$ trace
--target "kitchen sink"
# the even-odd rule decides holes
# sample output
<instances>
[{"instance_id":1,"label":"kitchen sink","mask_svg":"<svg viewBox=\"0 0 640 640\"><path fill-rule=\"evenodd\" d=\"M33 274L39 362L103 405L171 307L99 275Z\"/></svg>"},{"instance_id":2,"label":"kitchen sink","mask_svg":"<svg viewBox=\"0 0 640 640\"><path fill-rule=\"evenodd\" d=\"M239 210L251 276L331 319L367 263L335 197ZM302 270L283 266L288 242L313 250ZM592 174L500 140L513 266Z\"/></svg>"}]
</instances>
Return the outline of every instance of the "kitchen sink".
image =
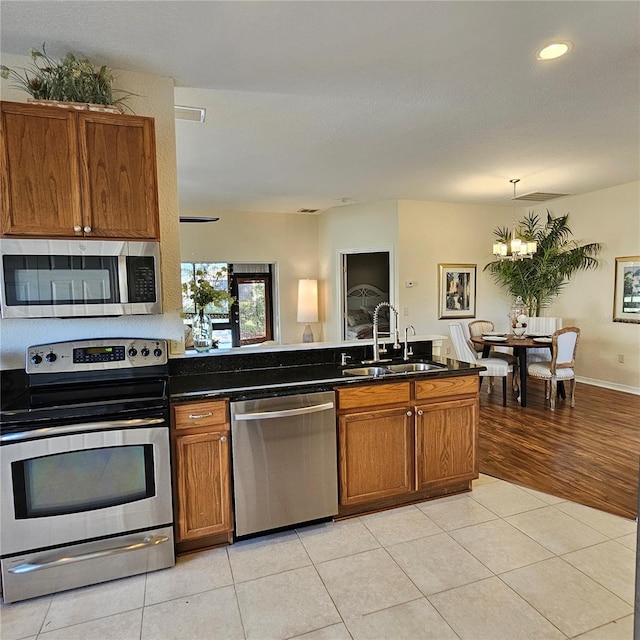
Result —
<instances>
[{"instance_id":1,"label":"kitchen sink","mask_svg":"<svg viewBox=\"0 0 640 640\"><path fill-rule=\"evenodd\" d=\"M362 376L370 376L377 377L397 373L406 373L423 372L433 370L439 370L446 369L446 365L433 363L417 362L409 362L407 363L390 364L383 366L369 366L345 369L342 371L343 375Z\"/></svg>"},{"instance_id":2,"label":"kitchen sink","mask_svg":"<svg viewBox=\"0 0 640 640\"><path fill-rule=\"evenodd\" d=\"M391 364L386 366L387 369L394 373L402 373L419 372L432 370L446 368L445 365L439 365L434 363L414 362L409 363Z\"/></svg>"},{"instance_id":3,"label":"kitchen sink","mask_svg":"<svg viewBox=\"0 0 640 640\"><path fill-rule=\"evenodd\" d=\"M381 376L389 373L390 372L388 368L375 366L369 366L365 367L352 368L343 370L343 375L364 376Z\"/></svg>"}]
</instances>

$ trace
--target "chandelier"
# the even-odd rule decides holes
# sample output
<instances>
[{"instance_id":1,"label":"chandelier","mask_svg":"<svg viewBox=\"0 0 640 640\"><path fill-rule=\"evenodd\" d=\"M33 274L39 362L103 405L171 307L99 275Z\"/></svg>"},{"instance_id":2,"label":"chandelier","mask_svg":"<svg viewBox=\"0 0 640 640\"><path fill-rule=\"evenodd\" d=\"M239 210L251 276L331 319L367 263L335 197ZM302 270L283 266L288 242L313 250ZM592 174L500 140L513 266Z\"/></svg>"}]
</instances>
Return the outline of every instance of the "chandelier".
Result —
<instances>
[{"instance_id":1,"label":"chandelier","mask_svg":"<svg viewBox=\"0 0 640 640\"><path fill-rule=\"evenodd\" d=\"M534 241L528 241L519 237L517 233L516 220L516 207L515 203L516 197L516 184L521 180L517 179L511 179L510 181L513 185L513 199L514 203L512 217L512 231L510 235L510 240L508 245L509 236L501 241L493 243L493 253L496 258L500 260L508 260L513 261L532 258L537 250L537 243Z\"/></svg>"}]
</instances>

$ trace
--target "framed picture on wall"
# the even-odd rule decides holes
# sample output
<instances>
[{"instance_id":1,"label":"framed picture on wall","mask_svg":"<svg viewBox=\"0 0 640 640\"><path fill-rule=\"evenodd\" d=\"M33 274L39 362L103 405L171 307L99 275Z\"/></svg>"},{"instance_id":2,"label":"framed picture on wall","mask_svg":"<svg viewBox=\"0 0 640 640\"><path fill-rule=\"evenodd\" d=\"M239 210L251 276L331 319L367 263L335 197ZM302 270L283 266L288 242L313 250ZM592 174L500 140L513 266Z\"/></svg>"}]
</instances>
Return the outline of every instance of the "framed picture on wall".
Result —
<instances>
[{"instance_id":1,"label":"framed picture on wall","mask_svg":"<svg viewBox=\"0 0 640 640\"><path fill-rule=\"evenodd\" d=\"M613 322L640 323L640 256L632 256L616 258L615 275Z\"/></svg>"},{"instance_id":2,"label":"framed picture on wall","mask_svg":"<svg viewBox=\"0 0 640 640\"><path fill-rule=\"evenodd\" d=\"M439 319L475 318L476 313L476 274L477 264L444 264L439 265Z\"/></svg>"}]
</instances>

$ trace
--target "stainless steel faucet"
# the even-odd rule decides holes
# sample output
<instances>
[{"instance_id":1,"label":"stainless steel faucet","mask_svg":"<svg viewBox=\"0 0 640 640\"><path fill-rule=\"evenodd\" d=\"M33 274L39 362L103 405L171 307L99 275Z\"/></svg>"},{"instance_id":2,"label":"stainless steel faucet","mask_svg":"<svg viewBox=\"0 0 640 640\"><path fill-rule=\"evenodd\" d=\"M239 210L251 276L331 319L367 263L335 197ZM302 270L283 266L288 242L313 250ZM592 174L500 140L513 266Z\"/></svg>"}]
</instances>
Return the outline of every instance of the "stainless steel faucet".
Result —
<instances>
[{"instance_id":1,"label":"stainless steel faucet","mask_svg":"<svg viewBox=\"0 0 640 640\"><path fill-rule=\"evenodd\" d=\"M380 353L386 353L386 349L381 349L379 343L379 327L378 318L380 309L385 306L390 308L394 313L394 331L395 339L394 348L399 348L400 346L398 342L398 311L388 302L385 301L381 302L375 307L373 317L373 358L369 361L364 361L367 363L374 363L381 362Z\"/></svg>"},{"instance_id":2,"label":"stainless steel faucet","mask_svg":"<svg viewBox=\"0 0 640 640\"><path fill-rule=\"evenodd\" d=\"M403 360L408 361L410 356L413 355L413 351L408 345L408 332L410 328L413 335L417 335L415 329L413 325L407 325L404 330L404 341Z\"/></svg>"}]
</instances>

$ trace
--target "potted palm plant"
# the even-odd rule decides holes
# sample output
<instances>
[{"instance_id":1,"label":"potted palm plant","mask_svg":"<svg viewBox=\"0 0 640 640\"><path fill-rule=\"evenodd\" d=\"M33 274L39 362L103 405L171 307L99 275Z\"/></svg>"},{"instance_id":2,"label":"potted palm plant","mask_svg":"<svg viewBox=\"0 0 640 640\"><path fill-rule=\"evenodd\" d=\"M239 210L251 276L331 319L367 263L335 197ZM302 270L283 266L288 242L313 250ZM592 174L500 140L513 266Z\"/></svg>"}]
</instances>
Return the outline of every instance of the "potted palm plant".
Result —
<instances>
[{"instance_id":1,"label":"potted palm plant","mask_svg":"<svg viewBox=\"0 0 640 640\"><path fill-rule=\"evenodd\" d=\"M192 319L192 332L194 347L197 351L204 352L217 347L218 341L213 338L213 324L209 314L218 312L224 304L231 305L236 299L225 289L219 287L227 269L221 269L212 274L203 269L196 269L194 278L188 283L182 285L183 292L193 303L195 312Z\"/></svg>"},{"instance_id":2,"label":"potted palm plant","mask_svg":"<svg viewBox=\"0 0 640 640\"><path fill-rule=\"evenodd\" d=\"M560 294L576 271L595 269L600 265L596 257L602 249L601 243L590 243L582 245L571 239L572 232L568 225L569 214L554 218L547 209L546 223L541 222L538 216L530 212L520 223L517 233L524 240L537 242L537 250L531 258L516 260L497 260L485 265L484 270L492 274L495 282L509 291L513 297L521 296L531 316L536 316ZM507 228L496 228L493 233L500 241L510 245L511 233Z\"/></svg>"}]
</instances>

